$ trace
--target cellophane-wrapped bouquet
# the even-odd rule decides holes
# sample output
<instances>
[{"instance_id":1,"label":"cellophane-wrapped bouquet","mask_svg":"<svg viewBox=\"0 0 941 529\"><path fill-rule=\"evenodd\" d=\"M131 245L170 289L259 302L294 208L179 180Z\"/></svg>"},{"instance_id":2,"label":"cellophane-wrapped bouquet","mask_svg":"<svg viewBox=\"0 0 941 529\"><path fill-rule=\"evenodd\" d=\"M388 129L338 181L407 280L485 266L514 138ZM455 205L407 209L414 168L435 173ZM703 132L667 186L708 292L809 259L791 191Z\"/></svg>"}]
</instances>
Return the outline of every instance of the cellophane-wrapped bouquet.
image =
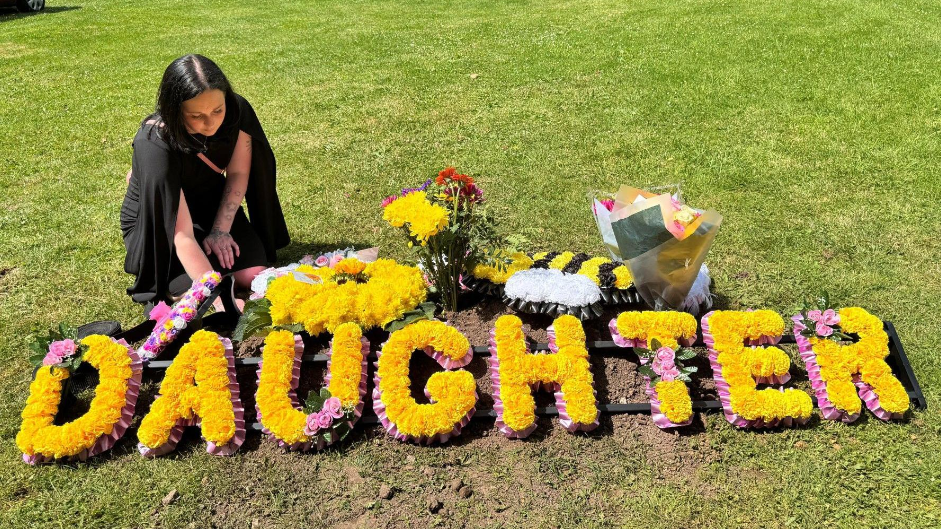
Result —
<instances>
[{"instance_id":1,"label":"cellophane-wrapped bouquet","mask_svg":"<svg viewBox=\"0 0 941 529\"><path fill-rule=\"evenodd\" d=\"M628 265L639 293L648 305L658 310L680 310L696 313L711 306L708 270L704 262L722 222L722 216L716 211L695 209L684 203L678 186L668 186L677 189L675 193L666 192L658 194L622 185L615 195L593 198L592 211L605 244L613 258Z\"/></svg>"}]
</instances>

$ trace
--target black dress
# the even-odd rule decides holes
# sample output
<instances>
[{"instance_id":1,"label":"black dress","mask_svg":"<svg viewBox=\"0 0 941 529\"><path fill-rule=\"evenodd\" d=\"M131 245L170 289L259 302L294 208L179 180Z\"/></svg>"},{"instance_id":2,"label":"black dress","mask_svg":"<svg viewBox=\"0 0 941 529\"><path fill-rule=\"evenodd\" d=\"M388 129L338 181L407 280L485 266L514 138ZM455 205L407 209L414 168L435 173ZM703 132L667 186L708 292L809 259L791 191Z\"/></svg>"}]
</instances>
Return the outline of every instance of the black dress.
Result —
<instances>
[{"instance_id":1,"label":"black dress","mask_svg":"<svg viewBox=\"0 0 941 529\"><path fill-rule=\"evenodd\" d=\"M137 278L127 291L134 301L142 303L164 301L185 291L191 281L186 275L174 249L174 234L181 189L186 198L197 241L201 242L212 228L224 190L225 178L196 155L171 150L160 134L161 126L145 122L133 140L132 174L121 210L121 228L126 248L125 271ZM240 130L252 137L251 168L245 195L251 221L240 207L229 231L239 247L240 254L231 270L222 270L212 254L210 261L215 269L223 273L273 263L276 258L276 250L287 245L290 241L276 189L276 164L272 150L252 107L243 97L233 93L226 97L226 116L214 136L193 135L197 140L206 144L203 154L219 168L227 167L234 151Z\"/></svg>"}]
</instances>

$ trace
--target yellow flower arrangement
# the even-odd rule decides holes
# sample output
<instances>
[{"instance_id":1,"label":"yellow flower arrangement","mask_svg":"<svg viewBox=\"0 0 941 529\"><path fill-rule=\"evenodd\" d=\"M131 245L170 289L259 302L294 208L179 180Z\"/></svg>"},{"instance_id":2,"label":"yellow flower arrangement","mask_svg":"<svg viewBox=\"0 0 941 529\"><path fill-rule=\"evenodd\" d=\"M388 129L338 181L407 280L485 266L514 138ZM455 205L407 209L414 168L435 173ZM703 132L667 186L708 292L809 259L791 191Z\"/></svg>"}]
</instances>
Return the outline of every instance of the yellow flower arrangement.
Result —
<instances>
[{"instance_id":1,"label":"yellow flower arrangement","mask_svg":"<svg viewBox=\"0 0 941 529\"><path fill-rule=\"evenodd\" d=\"M448 225L449 219L449 211L441 206L428 202L425 191L414 191L388 204L383 210L383 217L392 227L402 227L407 224L410 231L410 235L423 244L427 243L428 238L438 233Z\"/></svg>"},{"instance_id":2,"label":"yellow flower arrangement","mask_svg":"<svg viewBox=\"0 0 941 529\"><path fill-rule=\"evenodd\" d=\"M168 369L161 384L159 395L142 421L138 433L139 441L144 447L155 449L168 443L172 431L182 421L189 421L199 416L202 435L206 441L218 445L226 445L236 434L235 410L230 388L229 363L224 345L217 333L201 330L196 332L182 348Z\"/></svg>"},{"instance_id":3,"label":"yellow flower arrangement","mask_svg":"<svg viewBox=\"0 0 941 529\"><path fill-rule=\"evenodd\" d=\"M337 327L332 341L329 371L330 380L327 387L332 396L338 397L344 409L354 409L361 400L360 388L363 381L363 337L361 328L356 323L346 323Z\"/></svg>"},{"instance_id":4,"label":"yellow flower arrangement","mask_svg":"<svg viewBox=\"0 0 941 529\"><path fill-rule=\"evenodd\" d=\"M610 259L602 257L594 257L582 263L577 273L578 274L588 277L595 283L600 285L599 273L601 265L612 262Z\"/></svg>"},{"instance_id":5,"label":"yellow flower arrangement","mask_svg":"<svg viewBox=\"0 0 941 529\"><path fill-rule=\"evenodd\" d=\"M685 382L678 380L662 381L656 384L655 388L657 398L660 402L660 410L672 423L681 424L687 421L691 418L693 413L691 400Z\"/></svg>"},{"instance_id":6,"label":"yellow flower arrangement","mask_svg":"<svg viewBox=\"0 0 941 529\"><path fill-rule=\"evenodd\" d=\"M262 354L262 366L259 371L256 398L256 404L263 426L278 440L288 445L311 442L312 438L304 433L308 414L294 407L292 396L296 383L294 376L296 357L303 353L297 350L294 336L290 331L278 330L268 334ZM360 387L364 383L362 330L354 323L346 323L338 326L333 338L328 373L329 381L327 388L331 395L338 398L345 411L353 411L361 401Z\"/></svg>"},{"instance_id":7,"label":"yellow flower arrangement","mask_svg":"<svg viewBox=\"0 0 941 529\"><path fill-rule=\"evenodd\" d=\"M813 406L810 396L802 391L791 388L782 391L772 388L758 390L755 377L783 376L787 374L791 361L779 347L745 347L745 340L756 341L764 337L775 337L783 334L784 322L780 315L770 310L759 310L754 312L731 311L714 311L703 317L703 328L713 367L724 381L719 383L720 396L727 411L742 418L732 422L738 426L749 426L751 421L761 421L772 424L788 419L807 420L811 415ZM722 395L725 390L727 397Z\"/></svg>"},{"instance_id":8,"label":"yellow flower arrangement","mask_svg":"<svg viewBox=\"0 0 941 529\"><path fill-rule=\"evenodd\" d=\"M609 328L616 344L622 347L639 347L650 348L655 357L654 345L649 345L655 341L661 346L676 351L680 348L680 339L687 346L691 345L697 337L697 323L695 318L687 313L668 311L661 312L651 311L624 312L609 323ZM652 398L654 412L659 401L659 410L672 424L663 423L661 419L654 419L658 427L671 427L687 423L692 416L692 402L684 380L676 379L656 382L652 389L649 380L646 393ZM646 361L642 356L642 363Z\"/></svg>"},{"instance_id":9,"label":"yellow flower arrangement","mask_svg":"<svg viewBox=\"0 0 941 529\"><path fill-rule=\"evenodd\" d=\"M628 267L622 264L607 267L613 277L602 274L602 266L611 265L612 261L604 257L587 258L584 254L576 254L572 252L553 253L547 252L539 252L531 255L521 252L515 252L509 255L510 262L506 269L502 270L485 264L477 264L471 274L476 278L489 281L496 285L504 285L514 273L532 268L537 262L549 260L541 266L562 271L576 259L577 267L575 273L588 277L596 284L621 290L625 290L632 286L633 279ZM606 276L608 283L602 284Z\"/></svg>"},{"instance_id":10,"label":"yellow flower arrangement","mask_svg":"<svg viewBox=\"0 0 941 529\"><path fill-rule=\"evenodd\" d=\"M59 367L41 367L30 385L30 393L26 406L21 415L23 419L20 430L16 437L16 444L27 458L62 458L76 456L93 448L102 436L111 435L122 419L122 411L129 402L129 388L136 375L138 383L142 367L136 354L125 345L117 342L106 336L92 335L83 339L81 343L89 348L82 359L99 371L99 382L87 413L64 425L54 425L54 419L59 410L63 381L69 377L69 371Z\"/></svg>"},{"instance_id":11,"label":"yellow flower arrangement","mask_svg":"<svg viewBox=\"0 0 941 529\"><path fill-rule=\"evenodd\" d=\"M695 318L688 313L669 311L660 312L652 311L644 311L642 312L623 312L617 316L615 325L611 327L612 333L616 332L622 339L649 342L655 339L660 342L662 347L668 347L675 350L679 348L678 339L682 339L689 345L697 337L697 323Z\"/></svg>"},{"instance_id":12,"label":"yellow flower arrangement","mask_svg":"<svg viewBox=\"0 0 941 529\"><path fill-rule=\"evenodd\" d=\"M350 281L339 284L333 280L334 272L328 268L299 267L298 271L307 274L321 282L312 284L299 281L291 274L280 277L272 281L265 295L271 304L270 312L273 325L288 325L301 323L312 337L325 331L332 332L341 324L349 322L356 323L364 329L382 326L401 317L406 312L415 308L426 299L427 289L420 270L414 267L405 266L388 259L380 259L367 265L361 272L369 281L362 283Z\"/></svg>"},{"instance_id":13,"label":"yellow flower arrangement","mask_svg":"<svg viewBox=\"0 0 941 529\"><path fill-rule=\"evenodd\" d=\"M615 288L620 289L626 289L633 285L633 277L628 267L624 265L620 265L614 268L613 273L615 276Z\"/></svg>"},{"instance_id":14,"label":"yellow flower arrangement","mask_svg":"<svg viewBox=\"0 0 941 529\"><path fill-rule=\"evenodd\" d=\"M355 258L346 258L337 263L334 269L334 273L341 273L355 276L361 273L365 270L367 263Z\"/></svg>"},{"instance_id":15,"label":"yellow flower arrangement","mask_svg":"<svg viewBox=\"0 0 941 529\"><path fill-rule=\"evenodd\" d=\"M535 257L531 258L526 254L522 252L515 252L509 256L511 263L503 270L484 264L477 264L472 272L474 276L481 279L485 279L495 284L505 284L508 278L516 272L529 269L533 264Z\"/></svg>"},{"instance_id":16,"label":"yellow flower arrangement","mask_svg":"<svg viewBox=\"0 0 941 529\"><path fill-rule=\"evenodd\" d=\"M809 339L819 370L820 377L826 385L827 398L837 409L850 414L858 414L861 410L861 403L852 377L858 373L862 381L870 385L878 397L880 407L890 413L903 413L909 409L910 400L906 391L884 360L888 353L888 336L884 330L882 321L861 308L851 307L839 310L840 324L843 332L859 334L859 341L849 345L842 345L832 340L815 337Z\"/></svg>"},{"instance_id":17,"label":"yellow flower arrangement","mask_svg":"<svg viewBox=\"0 0 941 529\"><path fill-rule=\"evenodd\" d=\"M383 346L381 355L377 363L376 386L373 397L375 410L388 431L397 430L396 438L403 440L414 439L425 442L440 440L459 429L472 413L477 402L476 385L473 375L465 370L438 372L429 377L426 392L433 404L418 404L410 393L409 364L413 352L417 349L431 348L439 357L438 361L443 364L448 360L466 363L472 353L467 338L456 329L442 322L425 320L413 323L391 334L387 342Z\"/></svg>"},{"instance_id":18,"label":"yellow flower arrangement","mask_svg":"<svg viewBox=\"0 0 941 529\"><path fill-rule=\"evenodd\" d=\"M571 315L560 316L553 324L553 344L557 352L553 354L529 354L522 328L522 322L517 316L505 315L498 319L495 327L491 360L491 367L495 377L495 399L502 409L498 416L498 424L502 423L508 430L501 428L508 436L526 437L535 425L535 400L532 394L532 386L540 383L550 387L558 385L564 398L564 407L560 405L560 415L570 431L591 429L596 423L599 412L597 407L583 329L579 320Z\"/></svg>"},{"instance_id":19,"label":"yellow flower arrangement","mask_svg":"<svg viewBox=\"0 0 941 529\"><path fill-rule=\"evenodd\" d=\"M256 406L261 417L261 423L276 438L289 445L308 442L309 438L304 432L307 414L294 408L291 398L291 393L294 389L294 374L295 356L302 353L296 351L294 335L290 331L278 330L267 334L262 355L262 367L259 371L259 377L256 394Z\"/></svg>"}]
</instances>

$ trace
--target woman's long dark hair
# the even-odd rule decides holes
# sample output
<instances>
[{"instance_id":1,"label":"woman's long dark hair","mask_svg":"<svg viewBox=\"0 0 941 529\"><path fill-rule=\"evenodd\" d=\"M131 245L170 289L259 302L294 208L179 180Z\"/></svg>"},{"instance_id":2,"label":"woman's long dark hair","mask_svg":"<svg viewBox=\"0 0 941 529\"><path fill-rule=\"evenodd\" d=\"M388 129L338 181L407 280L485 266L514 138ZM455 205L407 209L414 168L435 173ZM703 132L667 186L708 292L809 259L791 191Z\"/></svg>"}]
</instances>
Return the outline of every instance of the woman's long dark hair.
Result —
<instances>
[{"instance_id":1,"label":"woman's long dark hair","mask_svg":"<svg viewBox=\"0 0 941 529\"><path fill-rule=\"evenodd\" d=\"M202 55L192 54L177 58L166 68L158 91L155 112L144 121L154 119L163 124L163 127L153 127L172 150L188 153L199 152L202 146L186 129L182 111L182 103L208 90L219 89L225 93L226 101L230 101L233 93L232 87L223 72L213 61Z\"/></svg>"}]
</instances>

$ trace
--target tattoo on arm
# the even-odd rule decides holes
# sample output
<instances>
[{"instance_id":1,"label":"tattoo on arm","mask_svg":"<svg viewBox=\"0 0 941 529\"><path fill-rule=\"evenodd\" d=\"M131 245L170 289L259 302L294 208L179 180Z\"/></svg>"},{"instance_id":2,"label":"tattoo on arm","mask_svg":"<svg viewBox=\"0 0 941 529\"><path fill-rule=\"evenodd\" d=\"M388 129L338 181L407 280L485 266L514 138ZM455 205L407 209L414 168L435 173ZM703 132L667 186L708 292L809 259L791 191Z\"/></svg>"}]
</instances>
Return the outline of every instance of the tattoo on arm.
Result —
<instances>
[{"instance_id":1,"label":"tattoo on arm","mask_svg":"<svg viewBox=\"0 0 941 529\"><path fill-rule=\"evenodd\" d=\"M234 189L232 183L227 176L227 181L223 191L222 199L216 221L213 228L214 231L221 230L222 222L231 222L234 218L235 214L241 206L244 196L244 191ZM246 150L250 153L252 148L252 139L248 135L244 141Z\"/></svg>"}]
</instances>

